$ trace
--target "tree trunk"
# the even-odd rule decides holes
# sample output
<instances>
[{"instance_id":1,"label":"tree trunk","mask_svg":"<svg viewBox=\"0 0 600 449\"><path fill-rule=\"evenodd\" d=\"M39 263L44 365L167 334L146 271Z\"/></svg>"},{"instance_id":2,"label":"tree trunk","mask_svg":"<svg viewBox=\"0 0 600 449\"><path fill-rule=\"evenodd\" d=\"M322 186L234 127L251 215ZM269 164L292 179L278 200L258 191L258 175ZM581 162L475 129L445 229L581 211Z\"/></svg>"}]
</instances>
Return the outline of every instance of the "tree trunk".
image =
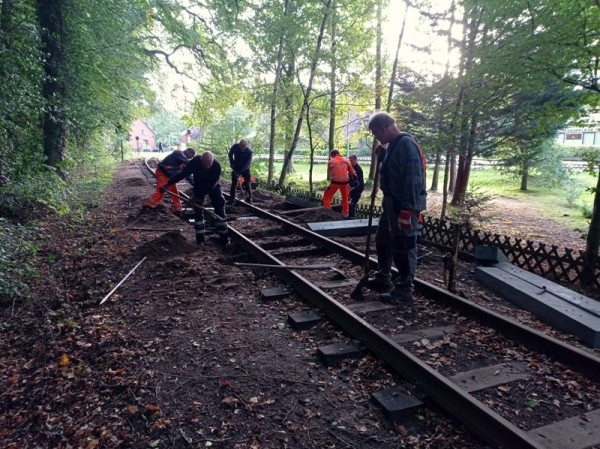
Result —
<instances>
[{"instance_id":1,"label":"tree trunk","mask_svg":"<svg viewBox=\"0 0 600 449\"><path fill-rule=\"evenodd\" d=\"M447 34L447 59L444 74L442 79L449 79L450 61L450 56L452 48L452 31L455 20L455 8L456 10L455 0L453 0L450 9L451 16ZM436 150L434 163L432 180L430 190L433 191L437 191L438 189L440 166L441 166L441 158L443 151L443 146L440 144ZM444 114L447 102L445 95L442 95L438 116L437 130L440 137L445 134L444 130L443 121ZM440 138L439 141L441 142L444 140Z\"/></svg>"},{"instance_id":2,"label":"tree trunk","mask_svg":"<svg viewBox=\"0 0 600 449\"><path fill-rule=\"evenodd\" d=\"M448 280L447 289L451 292L456 294L456 274L458 263L458 259L461 227L460 223L453 224L452 243L452 248L451 255L445 260L446 264L445 268L447 269L448 273Z\"/></svg>"},{"instance_id":3,"label":"tree trunk","mask_svg":"<svg viewBox=\"0 0 600 449\"><path fill-rule=\"evenodd\" d=\"M527 164L528 163L525 163L522 170L520 188L521 191L527 191L528 187L528 176L529 170Z\"/></svg>"},{"instance_id":4,"label":"tree trunk","mask_svg":"<svg viewBox=\"0 0 600 449\"><path fill-rule=\"evenodd\" d=\"M467 147L465 152L459 155L458 171L452 204L456 206L462 206L465 200L470 176L470 170L474 152L475 138L477 124L477 120L475 117L471 117L471 124L469 129L469 133L467 141Z\"/></svg>"},{"instance_id":5,"label":"tree trunk","mask_svg":"<svg viewBox=\"0 0 600 449\"><path fill-rule=\"evenodd\" d=\"M284 186L287 170L298 142L305 112L310 96L315 75L317 64L319 60L321 50L321 46L325 30L325 26L327 22L328 15L330 11L332 0L327 0L327 3L324 8L323 17L321 24L314 56L312 60L309 79L302 106L297 123L296 128L291 146L285 157L278 185L282 188Z\"/></svg>"},{"instance_id":6,"label":"tree trunk","mask_svg":"<svg viewBox=\"0 0 600 449\"><path fill-rule=\"evenodd\" d=\"M597 283L596 276L596 269L598 261L598 255L600 247L600 174L599 172L596 188L591 221L586 242L586 250L584 256L584 268L582 274L582 284L588 286L592 286Z\"/></svg>"},{"instance_id":7,"label":"tree trunk","mask_svg":"<svg viewBox=\"0 0 600 449\"><path fill-rule=\"evenodd\" d=\"M42 53L43 68L45 73L42 85L42 92L46 105L43 117L44 154L46 158L46 163L51 167L55 168L60 176L64 176L58 165L64 160L67 138L67 116L65 104L66 92L65 72L66 68L65 21L64 0L38 0L37 6L38 19L41 31Z\"/></svg>"},{"instance_id":8,"label":"tree trunk","mask_svg":"<svg viewBox=\"0 0 600 449\"><path fill-rule=\"evenodd\" d=\"M336 5L336 0L332 0L331 29L331 62L330 85L330 101L328 147L329 153L334 149L335 143L335 133L336 119L335 115L336 111L336 77L337 71L336 48L336 21L337 19L335 11Z\"/></svg>"},{"instance_id":9,"label":"tree trunk","mask_svg":"<svg viewBox=\"0 0 600 449\"><path fill-rule=\"evenodd\" d=\"M310 120L310 102L306 108L306 123L308 132L310 153L309 162L309 191L312 195L313 191L313 177L314 155L314 150L315 150L313 142L312 127Z\"/></svg>"},{"instance_id":10,"label":"tree trunk","mask_svg":"<svg viewBox=\"0 0 600 449\"><path fill-rule=\"evenodd\" d=\"M450 151L450 169L449 178L448 191L450 192L454 192L456 183L457 169L457 164L455 150L453 147Z\"/></svg>"},{"instance_id":11,"label":"tree trunk","mask_svg":"<svg viewBox=\"0 0 600 449\"><path fill-rule=\"evenodd\" d=\"M383 38L382 29L382 2L378 2L376 8L377 8L376 15L377 24L376 33L376 60L375 83L375 111L381 110L382 96L382 42ZM373 180L375 169L376 157L374 151L377 144L376 139L373 139L371 150L371 162L369 170L369 179Z\"/></svg>"},{"instance_id":12,"label":"tree trunk","mask_svg":"<svg viewBox=\"0 0 600 449\"><path fill-rule=\"evenodd\" d=\"M285 76L282 81L286 88L286 92L284 100L286 115L285 113L284 136L284 161L287 156L289 149L292 145L294 130L294 120L293 115L295 106L293 92L294 79L296 71L295 57L293 55L292 58L285 67ZM295 172L293 159L291 159L287 167L286 174Z\"/></svg>"},{"instance_id":13,"label":"tree trunk","mask_svg":"<svg viewBox=\"0 0 600 449\"><path fill-rule=\"evenodd\" d=\"M461 118L459 152L458 151L459 159L458 170L454 179L458 182L454 184L452 204L456 206L462 205L465 199L470 167L472 156L469 158L470 143L474 137L476 127L475 118L470 110L470 106L472 102L466 88L464 88L463 107ZM465 73L469 73L473 66L474 62L474 52L476 45L476 38L478 34L481 16L477 17L472 17L469 22L469 32L467 46L465 65Z\"/></svg>"},{"instance_id":14,"label":"tree trunk","mask_svg":"<svg viewBox=\"0 0 600 449\"><path fill-rule=\"evenodd\" d=\"M430 187L430 191L437 191L439 182L439 173L440 169L442 152L442 148L438 147L435 154L435 160L433 169L432 182ZM442 128L441 124L437 126L439 130Z\"/></svg>"},{"instance_id":15,"label":"tree trunk","mask_svg":"<svg viewBox=\"0 0 600 449\"><path fill-rule=\"evenodd\" d=\"M448 190L450 174L450 161L452 150L448 149L446 153L445 168L444 172L442 197L442 204L440 216L440 224L444 223L446 219L446 213L448 201Z\"/></svg>"},{"instance_id":16,"label":"tree trunk","mask_svg":"<svg viewBox=\"0 0 600 449\"><path fill-rule=\"evenodd\" d=\"M393 95L394 86L396 77L399 57L399 53L402 43L407 15L410 6L409 2L405 0L405 10L397 45L396 49L395 58L393 64L392 73L390 77L390 83L387 100L386 109L388 113L391 111L391 106Z\"/></svg>"},{"instance_id":17,"label":"tree trunk","mask_svg":"<svg viewBox=\"0 0 600 449\"><path fill-rule=\"evenodd\" d=\"M276 126L276 108L278 97L279 87L283 65L283 48L285 31L281 28L278 48L277 61L271 106L270 111L270 127L269 150L268 175L267 181L269 184L273 181L274 171L275 142ZM289 0L285 0L284 9L284 18L287 17L289 9Z\"/></svg>"}]
</instances>

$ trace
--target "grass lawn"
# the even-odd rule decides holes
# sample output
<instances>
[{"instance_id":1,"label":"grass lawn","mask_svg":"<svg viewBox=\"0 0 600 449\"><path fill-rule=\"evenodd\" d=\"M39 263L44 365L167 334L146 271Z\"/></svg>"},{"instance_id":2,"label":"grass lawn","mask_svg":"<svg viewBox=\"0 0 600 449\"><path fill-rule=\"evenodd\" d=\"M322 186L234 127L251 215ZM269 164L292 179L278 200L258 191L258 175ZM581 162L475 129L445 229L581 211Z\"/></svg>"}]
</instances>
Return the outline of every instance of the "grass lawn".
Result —
<instances>
[{"instance_id":1,"label":"grass lawn","mask_svg":"<svg viewBox=\"0 0 600 449\"><path fill-rule=\"evenodd\" d=\"M597 178L586 173L577 173L572 176L573 184L554 187L552 188L539 185L535 180L531 180L526 192L519 190L520 180L504 176L496 170L490 169L486 170L472 170L470 180L470 187L495 197L515 199L523 203L523 207L535 208L541 215L562 222L566 227L573 228L587 229L589 224L583 213L583 208L591 213L594 195L585 189L596 185Z\"/></svg>"},{"instance_id":2,"label":"grass lawn","mask_svg":"<svg viewBox=\"0 0 600 449\"><path fill-rule=\"evenodd\" d=\"M480 169L471 171L470 182L470 189L499 198L509 198L522 202L523 207L535 208L541 215L562 222L567 228L574 228L587 229L589 224L583 213L583 208L591 213L594 195L585 189L596 186L597 178L586 173L577 173L572 176L573 184L552 188L541 186L532 178L527 192L519 191L520 181L503 175L498 171L491 169ZM308 163L294 163L295 173L289 174L286 178L286 184L294 184L297 188L308 190ZM323 191L327 184L325 164L315 164L313 171L313 184L315 191ZM266 164L257 167L261 178L266 178ZM276 162L274 170L276 179L278 179L282 164ZM367 188L361 199L361 203L368 203L369 188ZM361 164L366 177L369 170L369 165ZM428 188L432 175L432 170L428 170Z\"/></svg>"}]
</instances>

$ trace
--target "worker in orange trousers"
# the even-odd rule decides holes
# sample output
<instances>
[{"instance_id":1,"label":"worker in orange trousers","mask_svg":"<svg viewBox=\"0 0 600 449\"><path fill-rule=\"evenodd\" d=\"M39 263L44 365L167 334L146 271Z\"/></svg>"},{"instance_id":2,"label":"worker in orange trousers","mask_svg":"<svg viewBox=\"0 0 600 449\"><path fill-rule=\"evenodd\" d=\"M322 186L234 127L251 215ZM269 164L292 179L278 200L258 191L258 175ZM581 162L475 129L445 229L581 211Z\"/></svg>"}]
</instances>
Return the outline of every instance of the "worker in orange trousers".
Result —
<instances>
[{"instance_id":1,"label":"worker in orange trousers","mask_svg":"<svg viewBox=\"0 0 600 449\"><path fill-rule=\"evenodd\" d=\"M142 207L146 209L156 209L162 200L164 194L160 189L168 183L169 178L177 174L182 171L189 161L195 154L194 148L188 148L183 151L177 149L163 159L159 164L155 172L156 182L156 191L152 194L150 198ZM172 206L172 212L177 215L181 214L182 207L180 199L175 196L171 196ZM167 190L177 195L180 195L176 185L169 185Z\"/></svg>"},{"instance_id":2,"label":"worker in orange trousers","mask_svg":"<svg viewBox=\"0 0 600 449\"><path fill-rule=\"evenodd\" d=\"M339 189L342 197L342 214L343 218L348 218L349 214L349 189L350 178L355 179L357 175L350 161L340 155L340 151L333 149L330 154L331 157L328 163L328 169L331 179L329 186L326 189L323 196L323 207L330 210L333 196Z\"/></svg>"}]
</instances>

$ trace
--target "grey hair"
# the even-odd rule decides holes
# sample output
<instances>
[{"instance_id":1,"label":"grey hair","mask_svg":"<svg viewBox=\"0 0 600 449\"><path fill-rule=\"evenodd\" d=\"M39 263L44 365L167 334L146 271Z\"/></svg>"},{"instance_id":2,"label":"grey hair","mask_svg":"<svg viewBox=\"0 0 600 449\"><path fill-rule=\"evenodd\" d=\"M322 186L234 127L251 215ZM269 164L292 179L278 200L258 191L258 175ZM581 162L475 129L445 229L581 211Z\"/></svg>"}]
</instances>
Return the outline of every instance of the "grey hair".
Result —
<instances>
[{"instance_id":1,"label":"grey hair","mask_svg":"<svg viewBox=\"0 0 600 449\"><path fill-rule=\"evenodd\" d=\"M373 114L370 119L368 123L368 130L372 130L384 128L388 126L395 126L395 121L393 117L386 112L378 112Z\"/></svg>"}]
</instances>

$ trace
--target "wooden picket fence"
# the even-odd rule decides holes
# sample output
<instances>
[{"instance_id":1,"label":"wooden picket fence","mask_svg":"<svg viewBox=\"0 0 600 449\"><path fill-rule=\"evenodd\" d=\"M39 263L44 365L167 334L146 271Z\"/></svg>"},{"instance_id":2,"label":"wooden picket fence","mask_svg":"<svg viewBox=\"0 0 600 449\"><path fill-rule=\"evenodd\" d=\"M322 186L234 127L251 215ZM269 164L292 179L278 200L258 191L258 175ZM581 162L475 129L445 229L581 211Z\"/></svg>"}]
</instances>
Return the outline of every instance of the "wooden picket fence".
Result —
<instances>
[{"instance_id":1,"label":"wooden picket fence","mask_svg":"<svg viewBox=\"0 0 600 449\"><path fill-rule=\"evenodd\" d=\"M580 284L584 265L584 251L575 251L569 248L560 249L555 245L548 245L544 243L497 234L493 234L479 230L467 228L463 226L460 233L459 242L459 247L462 257L472 258L476 246L480 245L497 247L501 249L511 263L519 267L537 274L551 280L567 284ZM452 224L448 222L442 222L437 218L426 216L423 223L422 236L422 241L430 243L443 250L450 251L453 243L453 233ZM322 194L288 188L280 189L273 185L268 188L284 195L290 194L318 204L322 202ZM359 204L356 213L357 218L368 218L369 206L365 204ZM600 258L594 270L594 282L596 288L600 288ZM374 216L379 216L382 211L380 207L375 207Z\"/></svg>"}]
</instances>

